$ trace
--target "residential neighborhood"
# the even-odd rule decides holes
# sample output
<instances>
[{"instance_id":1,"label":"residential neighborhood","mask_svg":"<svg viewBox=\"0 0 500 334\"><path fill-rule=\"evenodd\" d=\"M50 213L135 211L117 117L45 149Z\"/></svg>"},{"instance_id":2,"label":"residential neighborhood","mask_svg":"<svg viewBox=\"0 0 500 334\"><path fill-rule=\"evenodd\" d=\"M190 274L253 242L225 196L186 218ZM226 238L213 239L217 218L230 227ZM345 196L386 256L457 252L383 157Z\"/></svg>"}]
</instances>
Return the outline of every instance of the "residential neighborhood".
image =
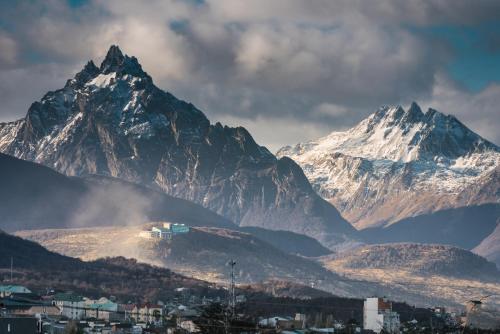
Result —
<instances>
[{"instance_id":1,"label":"residential neighborhood","mask_svg":"<svg viewBox=\"0 0 500 334\"><path fill-rule=\"evenodd\" d=\"M347 322L336 318L333 313L318 317L308 313L282 314L272 314L256 317L245 311L246 296L239 294L236 299L237 306L235 314L230 314L223 298L203 297L192 295L187 288L177 288L172 292L177 295L170 300L139 303L118 301L114 296L107 296L94 299L71 292L56 292L50 289L44 294L36 294L25 286L8 285L0 287L0 293L4 296L0 300L0 333L18 334L99 333L259 333L307 334L312 333L426 333L424 325L413 319L404 323L400 321L400 315L394 311L392 302L386 298L372 297L364 299L363 314L363 322L357 322L353 319ZM445 329L459 328L460 314L448 313L442 306L430 310L436 328L442 328L444 333L457 333L453 330L445 331Z\"/></svg>"}]
</instances>

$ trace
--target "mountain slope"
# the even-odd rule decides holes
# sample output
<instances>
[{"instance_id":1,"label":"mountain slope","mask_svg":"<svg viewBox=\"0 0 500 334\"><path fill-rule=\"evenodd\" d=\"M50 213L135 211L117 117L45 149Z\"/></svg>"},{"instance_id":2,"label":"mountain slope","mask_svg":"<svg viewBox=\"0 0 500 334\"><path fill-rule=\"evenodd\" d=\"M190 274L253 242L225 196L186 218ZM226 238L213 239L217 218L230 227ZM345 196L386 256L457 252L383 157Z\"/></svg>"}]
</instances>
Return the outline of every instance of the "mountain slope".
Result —
<instances>
[{"instance_id":1,"label":"mountain slope","mask_svg":"<svg viewBox=\"0 0 500 334\"><path fill-rule=\"evenodd\" d=\"M435 275L448 276L460 278L471 278L477 280L485 279L500 282L500 273L494 264L479 256L469 251L455 247L443 245L429 245L406 243L398 243L396 244L368 245L334 255L325 257L321 261L327 265L325 267L334 269L338 267L342 267L354 269L362 269L369 268L374 269L397 270L405 270L416 274L428 276Z\"/></svg>"},{"instance_id":2,"label":"mountain slope","mask_svg":"<svg viewBox=\"0 0 500 334\"><path fill-rule=\"evenodd\" d=\"M64 176L49 168L0 153L0 204L0 228L9 231L24 229L57 228L84 226L141 224L149 220L164 220L183 223L193 226L237 227L228 220L198 205L150 189L111 178L97 177L83 179Z\"/></svg>"},{"instance_id":3,"label":"mountain slope","mask_svg":"<svg viewBox=\"0 0 500 334\"><path fill-rule=\"evenodd\" d=\"M443 244L447 244L456 246L467 249L471 249L476 246L493 231L500 221L500 204L485 204L481 205L465 207L443 210L419 216L407 218L383 228L368 228L360 231L364 240L369 243L409 242Z\"/></svg>"},{"instance_id":4,"label":"mountain slope","mask_svg":"<svg viewBox=\"0 0 500 334\"><path fill-rule=\"evenodd\" d=\"M484 257L490 261L496 263L497 267L500 268L500 221L494 231L472 250L475 253L479 255Z\"/></svg>"},{"instance_id":5,"label":"mountain slope","mask_svg":"<svg viewBox=\"0 0 500 334\"><path fill-rule=\"evenodd\" d=\"M335 132L318 140L281 149L276 155L280 157L288 156L300 164L316 191L340 210L343 216L360 229L377 226L385 226L406 218L445 209L500 201L500 184L499 179L500 149L473 132L451 115L445 115L430 108L425 114L414 102L407 111L399 106L384 106L354 127L344 132Z\"/></svg>"},{"instance_id":6,"label":"mountain slope","mask_svg":"<svg viewBox=\"0 0 500 334\"><path fill-rule=\"evenodd\" d=\"M168 194L198 203L243 226L248 225L297 232L318 238L326 244L335 243L356 232L351 225L343 219L335 208L316 194L299 166L288 158L278 159L265 148L258 145L244 128L228 128L219 123L212 125L202 112L193 106L156 87L148 74L143 71L136 58L123 55L118 47L112 45L99 69L92 61L61 89L47 94L38 102L33 103L24 119L0 125L0 151L24 159L41 163L68 175L81 175L94 174L107 175L150 186L154 185Z\"/></svg>"},{"instance_id":7,"label":"mountain slope","mask_svg":"<svg viewBox=\"0 0 500 334\"><path fill-rule=\"evenodd\" d=\"M333 253L331 250L323 246L315 239L296 233L285 231L277 231L254 227L241 227L235 230L250 234L261 240L273 245L281 250L291 254L296 254L307 257L317 257Z\"/></svg>"},{"instance_id":8,"label":"mountain slope","mask_svg":"<svg viewBox=\"0 0 500 334\"><path fill-rule=\"evenodd\" d=\"M399 295L407 297L413 294L422 294L426 296L424 303L428 305L448 305L456 307L463 307L465 301L469 300L475 296L490 296L481 307L495 318L500 312L500 273L493 263L469 251L452 246L408 243L361 246L351 250L320 258L325 267L346 278L353 279L366 280L393 288L400 288ZM393 292L380 292L376 295L384 295L390 298L394 298ZM456 305L449 305L451 300Z\"/></svg>"},{"instance_id":9,"label":"mountain slope","mask_svg":"<svg viewBox=\"0 0 500 334\"><path fill-rule=\"evenodd\" d=\"M323 285L317 287L344 294L355 292L349 285L339 281L338 276L326 270L316 262L296 255L288 254L249 234L225 229L202 227L192 228L189 233L177 235L170 241L143 238L139 236L139 231L152 226L149 224L144 226L49 230L33 230L16 232L17 235L37 242L58 253L90 260L105 256L122 256L135 258L142 262L165 267L180 273L206 280L219 282L228 280L229 269L227 263L231 258L237 262L238 283L260 282L267 279L276 278L309 284L310 281L322 281ZM111 238L114 242L110 243Z\"/></svg>"},{"instance_id":10,"label":"mountain slope","mask_svg":"<svg viewBox=\"0 0 500 334\"><path fill-rule=\"evenodd\" d=\"M239 227L230 221L201 206L185 200L172 197L161 192L114 178L98 176L82 178L64 176L49 168L0 153L0 213L0 228L9 231L32 229L125 225L137 225L149 221L168 221L182 223L192 226L217 227L243 231L251 234L264 241L271 241L280 249L286 252L308 256L319 256L329 254L329 250L324 247L316 240L307 236L284 231L273 231L255 227Z\"/></svg>"},{"instance_id":11,"label":"mountain slope","mask_svg":"<svg viewBox=\"0 0 500 334\"><path fill-rule=\"evenodd\" d=\"M14 265L13 276L15 283L25 285L36 291L46 291L47 287L64 291L73 291L89 297L100 297L104 295L113 295L124 301L128 300L147 301L171 299L175 288L188 287L194 292L199 290L206 294L211 284L174 273L167 269L152 266L123 258L109 258L86 262L49 251L37 243L4 233L0 231L0 279L10 276L11 257Z\"/></svg>"}]
</instances>

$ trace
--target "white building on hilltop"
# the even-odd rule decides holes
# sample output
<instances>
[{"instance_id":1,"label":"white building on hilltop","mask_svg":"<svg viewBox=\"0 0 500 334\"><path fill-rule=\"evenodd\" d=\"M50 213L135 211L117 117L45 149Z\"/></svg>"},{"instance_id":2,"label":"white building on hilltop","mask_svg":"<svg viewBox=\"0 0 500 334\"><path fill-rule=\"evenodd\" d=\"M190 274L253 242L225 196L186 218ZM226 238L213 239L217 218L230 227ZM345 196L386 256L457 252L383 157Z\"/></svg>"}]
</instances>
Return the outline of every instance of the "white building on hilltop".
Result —
<instances>
[{"instance_id":1,"label":"white building on hilltop","mask_svg":"<svg viewBox=\"0 0 500 334\"><path fill-rule=\"evenodd\" d=\"M148 231L141 231L139 236L145 238L160 239L171 240L174 235L187 233L190 231L189 227L183 224L164 222L161 226L154 226Z\"/></svg>"},{"instance_id":2,"label":"white building on hilltop","mask_svg":"<svg viewBox=\"0 0 500 334\"><path fill-rule=\"evenodd\" d=\"M373 331L379 333L383 330L390 333L399 333L400 323L399 314L392 311L392 303L384 299L375 297L373 298L368 298L364 301L363 324L364 329Z\"/></svg>"}]
</instances>

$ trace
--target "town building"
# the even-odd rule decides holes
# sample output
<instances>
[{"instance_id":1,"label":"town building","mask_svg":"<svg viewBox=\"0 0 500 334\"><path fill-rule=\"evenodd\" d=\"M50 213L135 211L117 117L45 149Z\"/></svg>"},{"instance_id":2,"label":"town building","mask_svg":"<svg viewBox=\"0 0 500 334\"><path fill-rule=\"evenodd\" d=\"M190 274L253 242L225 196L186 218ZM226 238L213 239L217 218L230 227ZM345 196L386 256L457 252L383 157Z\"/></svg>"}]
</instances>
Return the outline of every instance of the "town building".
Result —
<instances>
[{"instance_id":1,"label":"town building","mask_svg":"<svg viewBox=\"0 0 500 334\"><path fill-rule=\"evenodd\" d=\"M295 321L301 324L301 328L305 328L306 327L306 323L307 319L306 314L300 313L296 313L295 316Z\"/></svg>"},{"instance_id":2,"label":"town building","mask_svg":"<svg viewBox=\"0 0 500 334\"><path fill-rule=\"evenodd\" d=\"M8 297L0 298L0 304L2 311L12 315L29 316L49 316L47 315L55 316L60 315L60 310L49 301L45 300L40 296L33 293L11 293Z\"/></svg>"},{"instance_id":3,"label":"town building","mask_svg":"<svg viewBox=\"0 0 500 334\"><path fill-rule=\"evenodd\" d=\"M199 326L192 320L183 320L179 322L178 326L189 333L197 333L201 332L201 330Z\"/></svg>"},{"instance_id":4,"label":"town building","mask_svg":"<svg viewBox=\"0 0 500 334\"><path fill-rule=\"evenodd\" d=\"M163 314L164 316L163 307L160 305L147 303L141 305L135 306L132 311L133 317L136 322L141 322L153 324L158 325L162 324Z\"/></svg>"},{"instance_id":5,"label":"town building","mask_svg":"<svg viewBox=\"0 0 500 334\"><path fill-rule=\"evenodd\" d=\"M184 224L165 222L160 226L154 226L148 231L142 231L139 235L144 238L171 240L175 235L180 234L188 233L190 230L188 226Z\"/></svg>"},{"instance_id":6,"label":"town building","mask_svg":"<svg viewBox=\"0 0 500 334\"><path fill-rule=\"evenodd\" d=\"M10 296L12 294L27 294L32 293L29 289L23 286L17 285L0 285L0 297L3 298Z\"/></svg>"},{"instance_id":7,"label":"town building","mask_svg":"<svg viewBox=\"0 0 500 334\"><path fill-rule=\"evenodd\" d=\"M399 314L392 311L392 303L382 298L372 297L374 298L368 298L364 301L363 316L363 326L365 330L371 330L379 334L383 330L390 333L399 333L400 323Z\"/></svg>"},{"instance_id":8,"label":"town building","mask_svg":"<svg viewBox=\"0 0 500 334\"><path fill-rule=\"evenodd\" d=\"M134 317L134 313L133 313L136 306L135 304L120 304L118 308L120 313L124 314L123 315L123 319L126 321L131 321Z\"/></svg>"},{"instance_id":9,"label":"town building","mask_svg":"<svg viewBox=\"0 0 500 334\"><path fill-rule=\"evenodd\" d=\"M108 321L117 321L123 319L123 318L118 311L119 307L118 304L104 297L97 300L85 299L84 306L86 310L86 318L93 318Z\"/></svg>"},{"instance_id":10,"label":"town building","mask_svg":"<svg viewBox=\"0 0 500 334\"><path fill-rule=\"evenodd\" d=\"M82 319L86 317L85 301L83 297L72 293L60 293L55 295L53 300L53 304L59 308L62 316L66 317L69 319L77 320Z\"/></svg>"},{"instance_id":11,"label":"town building","mask_svg":"<svg viewBox=\"0 0 500 334\"><path fill-rule=\"evenodd\" d=\"M12 314L20 315L41 316L59 316L61 313L61 311L57 306L53 305L31 305L33 306L29 306L16 309Z\"/></svg>"},{"instance_id":12,"label":"town building","mask_svg":"<svg viewBox=\"0 0 500 334\"><path fill-rule=\"evenodd\" d=\"M335 328L317 328L313 327L309 329L309 330L311 334L331 334L335 333Z\"/></svg>"},{"instance_id":13,"label":"town building","mask_svg":"<svg viewBox=\"0 0 500 334\"><path fill-rule=\"evenodd\" d=\"M291 317L285 317L275 316L277 317L273 317L262 319L258 323L260 327L266 328L270 328L282 330L298 329L302 328L302 323L301 321Z\"/></svg>"},{"instance_id":14,"label":"town building","mask_svg":"<svg viewBox=\"0 0 500 334\"><path fill-rule=\"evenodd\" d=\"M24 317L6 316L2 316L0 319L0 334L34 334L39 333L38 326L38 319L34 317Z\"/></svg>"}]
</instances>

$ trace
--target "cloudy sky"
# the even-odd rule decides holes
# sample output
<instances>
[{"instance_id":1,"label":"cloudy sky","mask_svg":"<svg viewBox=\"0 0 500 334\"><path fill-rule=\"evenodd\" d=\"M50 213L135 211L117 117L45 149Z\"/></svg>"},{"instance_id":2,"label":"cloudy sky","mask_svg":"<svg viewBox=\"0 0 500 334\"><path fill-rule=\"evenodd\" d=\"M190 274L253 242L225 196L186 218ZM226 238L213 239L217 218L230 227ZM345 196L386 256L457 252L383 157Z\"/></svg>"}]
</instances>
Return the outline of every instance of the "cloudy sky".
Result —
<instances>
[{"instance_id":1,"label":"cloudy sky","mask_svg":"<svg viewBox=\"0 0 500 334\"><path fill-rule=\"evenodd\" d=\"M41 98L46 91L59 88L90 59L100 62L111 44L118 44L125 53L136 56L159 87L195 104L213 121L247 127L258 142L274 150L284 145L318 137L332 131L351 127L382 104L408 104L415 100L424 108L431 107L456 116L487 139L500 143L500 1L441 0L421 1L242 0L88 1L45 0L41 1L0 1L0 122L23 117L32 102Z\"/></svg>"}]
</instances>

